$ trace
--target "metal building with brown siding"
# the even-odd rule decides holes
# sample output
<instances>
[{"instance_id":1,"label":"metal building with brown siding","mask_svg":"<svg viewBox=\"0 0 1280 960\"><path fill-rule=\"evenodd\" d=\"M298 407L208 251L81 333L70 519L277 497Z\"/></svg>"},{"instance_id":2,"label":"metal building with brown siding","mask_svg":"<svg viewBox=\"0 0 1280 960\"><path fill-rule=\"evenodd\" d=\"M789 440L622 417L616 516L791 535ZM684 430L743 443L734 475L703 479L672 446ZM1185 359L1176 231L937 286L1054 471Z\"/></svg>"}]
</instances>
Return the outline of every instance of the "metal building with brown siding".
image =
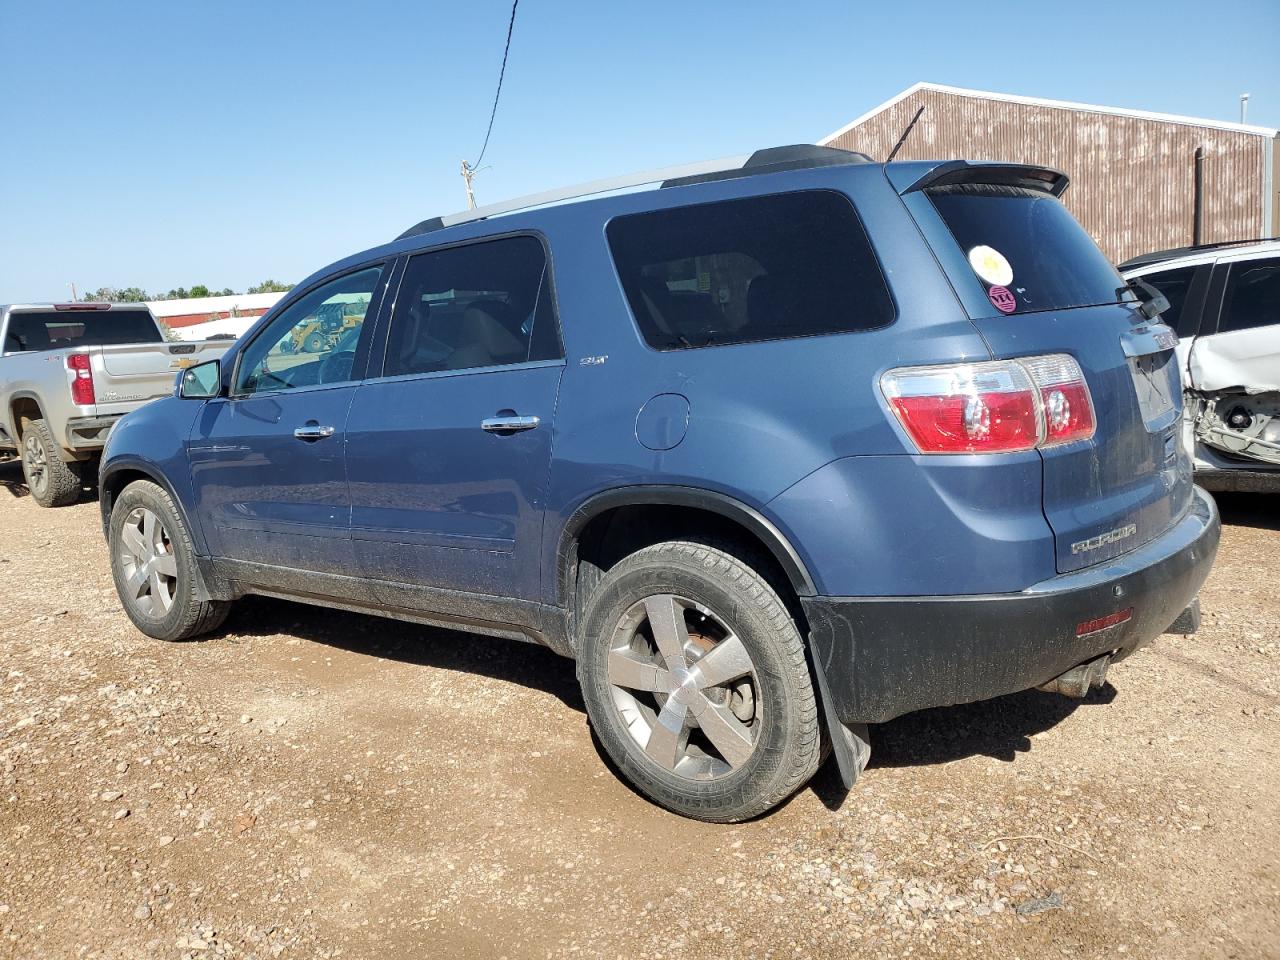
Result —
<instances>
[{"instance_id":1,"label":"metal building with brown siding","mask_svg":"<svg viewBox=\"0 0 1280 960\"><path fill-rule=\"evenodd\" d=\"M819 142L885 159L921 106L925 110L895 159L971 159L1037 163L1064 170L1072 180L1064 202L1116 263L1140 253L1186 245L1194 242L1196 150L1202 147L1202 243L1280 235L1280 176L1280 134L1277 130L1240 124L978 91L919 82Z\"/></svg>"}]
</instances>

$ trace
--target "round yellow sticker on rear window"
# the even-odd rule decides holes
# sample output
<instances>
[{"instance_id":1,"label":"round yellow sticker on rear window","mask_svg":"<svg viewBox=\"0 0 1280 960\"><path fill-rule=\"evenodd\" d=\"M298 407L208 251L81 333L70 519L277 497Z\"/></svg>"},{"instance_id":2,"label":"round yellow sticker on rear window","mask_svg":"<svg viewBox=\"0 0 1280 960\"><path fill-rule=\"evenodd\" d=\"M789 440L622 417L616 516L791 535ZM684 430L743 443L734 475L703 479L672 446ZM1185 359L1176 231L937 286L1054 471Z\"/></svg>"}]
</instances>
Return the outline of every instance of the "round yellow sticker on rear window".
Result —
<instances>
[{"instance_id":1,"label":"round yellow sticker on rear window","mask_svg":"<svg viewBox=\"0 0 1280 960\"><path fill-rule=\"evenodd\" d=\"M1013 270L1005 256L991 246L979 245L970 249L968 253L968 261L977 276L989 285L998 286L1007 286L1013 281Z\"/></svg>"}]
</instances>

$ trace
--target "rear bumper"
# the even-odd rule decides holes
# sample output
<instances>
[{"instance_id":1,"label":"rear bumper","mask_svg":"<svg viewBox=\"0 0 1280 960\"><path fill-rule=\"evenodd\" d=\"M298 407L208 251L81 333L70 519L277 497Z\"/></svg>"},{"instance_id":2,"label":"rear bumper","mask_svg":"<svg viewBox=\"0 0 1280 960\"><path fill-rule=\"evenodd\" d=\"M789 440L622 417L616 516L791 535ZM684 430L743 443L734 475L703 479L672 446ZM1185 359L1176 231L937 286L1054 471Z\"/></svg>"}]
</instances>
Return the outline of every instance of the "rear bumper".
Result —
<instances>
[{"instance_id":1,"label":"rear bumper","mask_svg":"<svg viewBox=\"0 0 1280 960\"><path fill-rule=\"evenodd\" d=\"M844 723L882 722L917 709L981 700L1039 686L1083 662L1109 652L1122 659L1166 631L1196 597L1211 568L1220 537L1220 519L1211 497L1196 487L1191 511L1164 535L1119 558L1073 573L1054 577L1015 594L936 597L873 598L801 597L810 628L810 640L815 658L823 668L837 716ZM1077 625L1131 609L1129 620L1079 637Z\"/></svg>"},{"instance_id":2,"label":"rear bumper","mask_svg":"<svg viewBox=\"0 0 1280 960\"><path fill-rule=\"evenodd\" d=\"M113 414L88 417L71 418L67 423L64 441L65 449L70 451L86 453L102 449L112 426L124 414Z\"/></svg>"}]
</instances>

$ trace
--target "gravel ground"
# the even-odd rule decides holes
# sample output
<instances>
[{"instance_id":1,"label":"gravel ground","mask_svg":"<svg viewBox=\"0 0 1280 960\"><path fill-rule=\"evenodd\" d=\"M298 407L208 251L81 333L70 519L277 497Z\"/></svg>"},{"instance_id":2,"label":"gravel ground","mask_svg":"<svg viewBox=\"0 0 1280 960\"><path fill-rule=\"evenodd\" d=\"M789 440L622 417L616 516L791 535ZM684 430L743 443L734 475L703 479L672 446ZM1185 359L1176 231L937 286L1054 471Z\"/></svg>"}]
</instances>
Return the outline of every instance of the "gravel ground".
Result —
<instances>
[{"instance_id":1,"label":"gravel ground","mask_svg":"<svg viewBox=\"0 0 1280 960\"><path fill-rule=\"evenodd\" d=\"M220 633L202 642L166 646L136 633L121 611L111 585L95 503L42 511L27 498L16 463L0 463L0 953L3 957L715 957L1174 957L1280 957L1280 598L1280 514L1266 498L1223 500L1228 522L1217 567L1204 593L1205 627L1195 638L1166 637L1112 671L1113 684L1084 702L1031 692L960 708L925 711L873 729L873 763L848 797L829 768L784 808L754 823L725 828L681 820L643 801L613 775L591 740L571 664L539 648L274 601L244 600Z\"/></svg>"}]
</instances>

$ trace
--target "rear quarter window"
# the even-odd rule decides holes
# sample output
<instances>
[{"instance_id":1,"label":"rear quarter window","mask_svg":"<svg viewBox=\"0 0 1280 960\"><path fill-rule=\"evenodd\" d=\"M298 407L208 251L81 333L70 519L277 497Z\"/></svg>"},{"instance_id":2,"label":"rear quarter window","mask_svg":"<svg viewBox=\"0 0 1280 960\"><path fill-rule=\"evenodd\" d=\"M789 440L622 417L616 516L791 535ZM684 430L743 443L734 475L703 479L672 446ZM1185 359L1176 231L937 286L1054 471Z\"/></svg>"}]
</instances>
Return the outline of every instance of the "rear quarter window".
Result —
<instances>
[{"instance_id":1,"label":"rear quarter window","mask_svg":"<svg viewBox=\"0 0 1280 960\"><path fill-rule=\"evenodd\" d=\"M1016 186L967 183L930 188L925 192L971 265L993 304L1008 304L999 312L1024 313L1118 302L1124 281L1091 238L1058 199L1040 191ZM1012 293L1012 301L1006 300L1000 286Z\"/></svg>"},{"instance_id":2,"label":"rear quarter window","mask_svg":"<svg viewBox=\"0 0 1280 960\"><path fill-rule=\"evenodd\" d=\"M886 325L894 320L894 305L877 260L850 199L835 191L805 191L708 203L617 217L607 226L607 238L626 298L644 340L654 349L667 350L862 331Z\"/></svg>"}]
</instances>

